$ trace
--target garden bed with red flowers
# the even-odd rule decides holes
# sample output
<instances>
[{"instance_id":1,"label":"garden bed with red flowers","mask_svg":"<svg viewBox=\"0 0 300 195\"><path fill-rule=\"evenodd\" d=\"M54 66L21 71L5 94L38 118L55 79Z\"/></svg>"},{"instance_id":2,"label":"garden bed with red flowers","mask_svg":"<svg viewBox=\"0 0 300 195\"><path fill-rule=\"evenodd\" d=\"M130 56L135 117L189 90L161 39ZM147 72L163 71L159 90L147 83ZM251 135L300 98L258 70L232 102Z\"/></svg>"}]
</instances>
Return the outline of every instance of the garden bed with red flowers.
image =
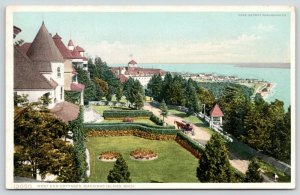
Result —
<instances>
[{"instance_id":1,"label":"garden bed with red flowers","mask_svg":"<svg viewBox=\"0 0 300 195\"><path fill-rule=\"evenodd\" d=\"M131 151L130 155L131 159L135 160L146 161L154 160L159 157L158 156L157 153L154 152L154 151L147 149L137 149L133 151Z\"/></svg>"},{"instance_id":2,"label":"garden bed with red flowers","mask_svg":"<svg viewBox=\"0 0 300 195\"><path fill-rule=\"evenodd\" d=\"M99 157L99 160L106 162L115 162L120 155L120 153L111 151L105 151L107 152L102 152Z\"/></svg>"}]
</instances>

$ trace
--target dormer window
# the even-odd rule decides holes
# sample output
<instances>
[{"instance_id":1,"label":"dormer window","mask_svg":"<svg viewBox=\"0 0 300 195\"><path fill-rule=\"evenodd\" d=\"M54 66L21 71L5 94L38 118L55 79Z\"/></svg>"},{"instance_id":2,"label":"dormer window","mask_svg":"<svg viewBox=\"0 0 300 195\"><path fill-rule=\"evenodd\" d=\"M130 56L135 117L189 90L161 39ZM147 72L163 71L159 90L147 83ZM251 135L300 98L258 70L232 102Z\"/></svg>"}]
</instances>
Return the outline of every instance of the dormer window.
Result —
<instances>
[{"instance_id":1,"label":"dormer window","mask_svg":"<svg viewBox=\"0 0 300 195\"><path fill-rule=\"evenodd\" d=\"M60 78L61 78L61 72L60 67L57 67L57 77Z\"/></svg>"}]
</instances>

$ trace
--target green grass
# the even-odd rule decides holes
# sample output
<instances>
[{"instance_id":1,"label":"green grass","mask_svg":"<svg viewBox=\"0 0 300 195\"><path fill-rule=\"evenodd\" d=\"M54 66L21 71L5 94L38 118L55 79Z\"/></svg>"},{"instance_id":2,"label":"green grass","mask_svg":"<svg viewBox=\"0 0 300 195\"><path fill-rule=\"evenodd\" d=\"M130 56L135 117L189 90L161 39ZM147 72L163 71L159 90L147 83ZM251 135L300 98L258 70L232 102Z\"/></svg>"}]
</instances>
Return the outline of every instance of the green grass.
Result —
<instances>
[{"instance_id":1,"label":"green grass","mask_svg":"<svg viewBox=\"0 0 300 195\"><path fill-rule=\"evenodd\" d=\"M179 117L183 118L184 121L192 123L198 127L199 127L207 132L212 135L215 133L214 131L209 128L207 124L197 117L192 115L191 116L187 116L185 112L179 111L175 109L169 109L169 114Z\"/></svg>"},{"instance_id":2,"label":"green grass","mask_svg":"<svg viewBox=\"0 0 300 195\"><path fill-rule=\"evenodd\" d=\"M152 125L157 125L149 119L145 119L133 118L135 120L132 122L140 123L144 123ZM119 123L124 121L121 119L114 119L112 120L104 120L103 123Z\"/></svg>"},{"instance_id":3,"label":"green grass","mask_svg":"<svg viewBox=\"0 0 300 195\"><path fill-rule=\"evenodd\" d=\"M120 101L121 102L126 103L127 101L126 97L124 96L123 95ZM113 94L111 102L117 102L115 94L114 96ZM102 101L106 101L108 100L104 97L102 97Z\"/></svg>"},{"instance_id":4,"label":"green grass","mask_svg":"<svg viewBox=\"0 0 300 195\"><path fill-rule=\"evenodd\" d=\"M149 140L132 136L126 136L122 137L88 137L86 145L90 152L91 174L88 182L107 182L107 175L112 168L114 163L110 162L103 162L98 159L100 153L106 151L116 151L121 153L126 161L131 175L132 182L143 182L147 183L168 182L184 182L191 183L198 182L196 175L196 169L198 165L198 160L194 156L184 149L174 141L165 141ZM138 148L143 148L150 149L158 153L158 158L152 161L135 161L130 159L129 155L131 151Z\"/></svg>"},{"instance_id":5,"label":"green grass","mask_svg":"<svg viewBox=\"0 0 300 195\"><path fill-rule=\"evenodd\" d=\"M103 116L103 111L107 110L111 110L111 106L101 106L91 105L91 108L97 112L102 116Z\"/></svg>"}]
</instances>

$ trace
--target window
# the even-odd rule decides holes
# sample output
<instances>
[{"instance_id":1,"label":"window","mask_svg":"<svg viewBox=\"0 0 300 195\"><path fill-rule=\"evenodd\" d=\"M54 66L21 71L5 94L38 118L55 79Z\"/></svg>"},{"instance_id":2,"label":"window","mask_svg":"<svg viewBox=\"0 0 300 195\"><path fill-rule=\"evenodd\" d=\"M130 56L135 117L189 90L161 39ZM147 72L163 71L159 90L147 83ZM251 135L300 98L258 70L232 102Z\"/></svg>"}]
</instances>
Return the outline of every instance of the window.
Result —
<instances>
[{"instance_id":1,"label":"window","mask_svg":"<svg viewBox=\"0 0 300 195\"><path fill-rule=\"evenodd\" d=\"M61 87L60 96L61 101L63 98L63 87Z\"/></svg>"},{"instance_id":2,"label":"window","mask_svg":"<svg viewBox=\"0 0 300 195\"><path fill-rule=\"evenodd\" d=\"M77 82L77 75L73 75L75 76L72 76L72 82Z\"/></svg>"},{"instance_id":3,"label":"window","mask_svg":"<svg viewBox=\"0 0 300 195\"><path fill-rule=\"evenodd\" d=\"M60 78L61 76L61 72L59 71L61 71L59 66L58 68L57 66L57 77Z\"/></svg>"}]
</instances>

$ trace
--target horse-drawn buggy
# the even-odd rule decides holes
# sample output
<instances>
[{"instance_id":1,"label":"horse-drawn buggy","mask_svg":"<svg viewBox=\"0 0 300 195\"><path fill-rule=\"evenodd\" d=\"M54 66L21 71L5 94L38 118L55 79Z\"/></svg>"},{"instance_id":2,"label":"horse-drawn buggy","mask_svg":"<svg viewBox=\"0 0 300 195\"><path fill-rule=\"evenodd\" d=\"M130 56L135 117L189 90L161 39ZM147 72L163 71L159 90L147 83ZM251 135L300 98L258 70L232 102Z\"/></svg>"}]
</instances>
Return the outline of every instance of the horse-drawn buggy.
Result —
<instances>
[{"instance_id":1,"label":"horse-drawn buggy","mask_svg":"<svg viewBox=\"0 0 300 195\"><path fill-rule=\"evenodd\" d=\"M183 121L182 122L178 121L174 121L174 123L177 127L177 128L181 130L185 133L192 133L190 134L194 135L194 132L193 127L190 123Z\"/></svg>"}]
</instances>

